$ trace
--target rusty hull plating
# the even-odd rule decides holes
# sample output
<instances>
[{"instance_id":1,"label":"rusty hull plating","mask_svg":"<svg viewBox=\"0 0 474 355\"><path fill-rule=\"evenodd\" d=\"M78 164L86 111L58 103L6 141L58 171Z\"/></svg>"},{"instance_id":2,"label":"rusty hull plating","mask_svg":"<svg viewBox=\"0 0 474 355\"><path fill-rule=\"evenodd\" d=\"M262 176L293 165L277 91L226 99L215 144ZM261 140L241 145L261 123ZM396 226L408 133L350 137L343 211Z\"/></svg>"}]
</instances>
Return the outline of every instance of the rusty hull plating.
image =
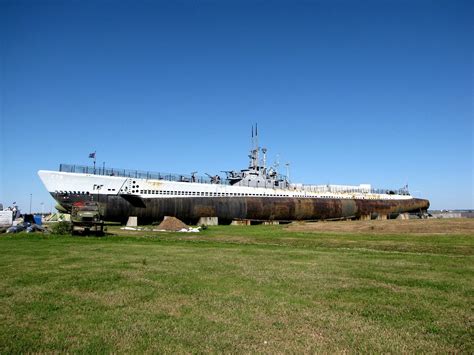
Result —
<instances>
[{"instance_id":1,"label":"rusty hull plating","mask_svg":"<svg viewBox=\"0 0 474 355\"><path fill-rule=\"evenodd\" d=\"M322 220L344 218L359 218L363 216L392 215L402 213L416 213L426 211L429 207L429 201L424 199L386 200L352 199L299 198L263 197L239 197L229 198L223 197L201 198L197 197L189 198L145 199L138 201L128 201L121 196L109 195L101 203L105 220L125 222L128 216L137 216L141 223L149 223L163 219L167 215L175 216L180 219L187 222L196 222L200 217L209 216L218 217L220 221L231 221L236 219L288 221L297 220Z\"/></svg>"}]
</instances>

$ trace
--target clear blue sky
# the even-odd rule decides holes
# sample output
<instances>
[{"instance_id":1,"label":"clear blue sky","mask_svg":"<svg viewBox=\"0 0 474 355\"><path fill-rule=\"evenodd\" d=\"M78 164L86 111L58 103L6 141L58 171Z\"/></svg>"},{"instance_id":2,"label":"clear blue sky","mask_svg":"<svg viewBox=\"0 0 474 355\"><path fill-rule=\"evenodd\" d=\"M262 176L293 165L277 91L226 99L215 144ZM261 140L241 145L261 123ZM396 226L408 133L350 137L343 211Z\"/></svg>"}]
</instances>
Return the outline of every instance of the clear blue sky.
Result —
<instances>
[{"instance_id":1,"label":"clear blue sky","mask_svg":"<svg viewBox=\"0 0 474 355\"><path fill-rule=\"evenodd\" d=\"M407 181L413 194L430 199L433 208L473 208L473 97L474 1L440 1L329 1L44 1L0 0L1 76L1 165L0 201L6 206L15 201L27 212L31 192L35 211L44 201L47 211L52 201L37 176L38 169L57 169L60 162L91 164L88 154L96 149L98 164L123 168L188 173L197 169L201 174L246 167L251 124L258 121L261 143L269 148L271 161L278 153L282 163L290 161L293 182L354 184L369 183L376 187L402 187Z\"/></svg>"}]
</instances>

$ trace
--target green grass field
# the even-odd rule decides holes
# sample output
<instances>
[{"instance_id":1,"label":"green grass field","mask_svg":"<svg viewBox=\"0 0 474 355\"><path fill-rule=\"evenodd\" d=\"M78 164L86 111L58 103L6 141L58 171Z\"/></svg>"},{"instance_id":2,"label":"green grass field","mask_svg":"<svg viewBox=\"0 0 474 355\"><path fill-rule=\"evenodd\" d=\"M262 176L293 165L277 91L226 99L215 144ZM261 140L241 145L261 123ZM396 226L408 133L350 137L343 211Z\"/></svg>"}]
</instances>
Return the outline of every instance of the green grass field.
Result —
<instances>
[{"instance_id":1,"label":"green grass field","mask_svg":"<svg viewBox=\"0 0 474 355\"><path fill-rule=\"evenodd\" d=\"M473 312L474 280L474 234L386 234L372 233L296 232L282 226L218 226L196 234L123 232L121 236L93 237L78 237L30 234L0 235L0 353L39 352L258 352L270 353L293 352L474 352Z\"/></svg>"}]
</instances>

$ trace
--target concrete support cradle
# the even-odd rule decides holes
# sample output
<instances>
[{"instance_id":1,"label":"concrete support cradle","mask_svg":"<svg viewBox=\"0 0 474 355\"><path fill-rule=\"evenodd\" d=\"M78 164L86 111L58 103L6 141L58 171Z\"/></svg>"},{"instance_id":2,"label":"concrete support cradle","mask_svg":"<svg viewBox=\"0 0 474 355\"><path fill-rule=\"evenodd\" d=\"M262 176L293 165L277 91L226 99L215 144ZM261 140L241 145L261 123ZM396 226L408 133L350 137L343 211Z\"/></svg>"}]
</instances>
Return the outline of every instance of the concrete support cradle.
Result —
<instances>
[{"instance_id":1,"label":"concrete support cradle","mask_svg":"<svg viewBox=\"0 0 474 355\"><path fill-rule=\"evenodd\" d=\"M200 217L200 218L197 225L199 226L203 225L208 226L214 226L218 225L218 217Z\"/></svg>"},{"instance_id":2,"label":"concrete support cradle","mask_svg":"<svg viewBox=\"0 0 474 355\"><path fill-rule=\"evenodd\" d=\"M233 220L231 223L231 225L251 225L251 221L249 220Z\"/></svg>"},{"instance_id":3,"label":"concrete support cradle","mask_svg":"<svg viewBox=\"0 0 474 355\"><path fill-rule=\"evenodd\" d=\"M135 216L129 216L126 226L129 227L136 227L138 224L137 217Z\"/></svg>"},{"instance_id":4,"label":"concrete support cradle","mask_svg":"<svg viewBox=\"0 0 474 355\"><path fill-rule=\"evenodd\" d=\"M271 220L273 221L264 221L263 224L266 225L278 225L280 224L279 221L277 221Z\"/></svg>"}]
</instances>

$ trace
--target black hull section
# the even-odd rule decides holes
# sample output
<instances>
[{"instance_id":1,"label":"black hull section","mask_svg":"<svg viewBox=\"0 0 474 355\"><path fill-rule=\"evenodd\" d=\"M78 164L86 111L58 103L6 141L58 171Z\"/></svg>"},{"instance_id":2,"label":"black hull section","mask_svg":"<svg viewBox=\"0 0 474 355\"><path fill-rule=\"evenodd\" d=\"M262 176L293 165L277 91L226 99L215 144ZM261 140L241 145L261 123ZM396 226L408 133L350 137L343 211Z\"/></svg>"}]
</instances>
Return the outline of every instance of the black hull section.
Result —
<instances>
[{"instance_id":1,"label":"black hull section","mask_svg":"<svg viewBox=\"0 0 474 355\"><path fill-rule=\"evenodd\" d=\"M174 216L188 223L196 223L200 217L218 217L220 222L229 222L236 219L289 221L296 220L323 220L343 218L359 218L363 216L375 217L381 215L387 216L402 213L426 211L429 207L429 201L423 199L389 200L330 199L308 198L254 197L197 197L175 198L142 198L135 196L108 195L102 196L98 199L105 220L125 223L129 216L137 216L140 224L146 224L160 221L166 216ZM52 194L59 204L68 210L73 202L97 200L97 195L60 195Z\"/></svg>"}]
</instances>

